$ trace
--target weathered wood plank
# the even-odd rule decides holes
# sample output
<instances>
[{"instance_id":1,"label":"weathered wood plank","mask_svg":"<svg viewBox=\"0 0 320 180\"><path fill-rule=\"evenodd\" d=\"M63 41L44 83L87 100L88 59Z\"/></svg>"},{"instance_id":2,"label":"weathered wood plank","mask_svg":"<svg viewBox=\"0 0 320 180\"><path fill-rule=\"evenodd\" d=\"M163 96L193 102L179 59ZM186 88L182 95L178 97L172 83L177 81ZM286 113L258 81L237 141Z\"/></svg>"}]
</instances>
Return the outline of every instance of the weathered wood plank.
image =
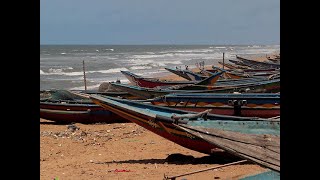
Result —
<instances>
[{"instance_id":1,"label":"weathered wood plank","mask_svg":"<svg viewBox=\"0 0 320 180\"><path fill-rule=\"evenodd\" d=\"M261 165L275 170L280 172L280 137L278 136L247 134L221 130L212 128L208 129L208 128L197 127L185 125L175 125L178 127L186 131L191 134L201 138L225 150L230 153L235 155L252 161L257 163Z\"/></svg>"}]
</instances>

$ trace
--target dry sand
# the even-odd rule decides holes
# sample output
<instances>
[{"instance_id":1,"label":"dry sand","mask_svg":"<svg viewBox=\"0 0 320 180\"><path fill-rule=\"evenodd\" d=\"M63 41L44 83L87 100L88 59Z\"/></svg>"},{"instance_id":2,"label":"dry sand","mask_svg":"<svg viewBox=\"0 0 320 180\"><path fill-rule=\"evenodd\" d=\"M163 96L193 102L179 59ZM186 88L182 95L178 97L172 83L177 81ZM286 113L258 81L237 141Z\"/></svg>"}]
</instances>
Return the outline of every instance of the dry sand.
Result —
<instances>
[{"instance_id":1,"label":"dry sand","mask_svg":"<svg viewBox=\"0 0 320 180\"><path fill-rule=\"evenodd\" d=\"M215 166L229 162L217 158L213 158L207 155L190 150L165 139L135 124L131 123L97 124L86 125L82 124L75 124L79 129L73 132L64 125L59 125L40 118L40 175L41 179L51 179L58 178L59 180L74 179L95 179L99 180L106 179L163 179L164 174L171 176ZM201 179L233 179L245 175L265 171L265 169L257 165L247 163L226 167L183 177L176 179L186 179L190 180ZM181 154L186 156L175 161L168 159L173 154Z\"/></svg>"},{"instance_id":2,"label":"dry sand","mask_svg":"<svg viewBox=\"0 0 320 180\"><path fill-rule=\"evenodd\" d=\"M164 174L171 176L216 166L227 162L218 158L214 158L204 154L187 149L161 137L133 123L95 124L86 125L82 124L75 124L80 129L73 132L69 131L66 125L57 124L40 118L40 178L44 180L57 178L60 180L75 179L79 180L86 179L100 180L111 179L130 179L134 180L139 179L163 179ZM197 180L228 179L236 179L244 175L253 174L265 171L266 169L254 164L247 163L245 164L234 165L218 169L178 178L177 179ZM175 80L185 80L176 75L172 74L160 79ZM183 156L174 162L170 160L173 154L182 154ZM263 57L255 57L259 60L264 60Z\"/></svg>"}]
</instances>

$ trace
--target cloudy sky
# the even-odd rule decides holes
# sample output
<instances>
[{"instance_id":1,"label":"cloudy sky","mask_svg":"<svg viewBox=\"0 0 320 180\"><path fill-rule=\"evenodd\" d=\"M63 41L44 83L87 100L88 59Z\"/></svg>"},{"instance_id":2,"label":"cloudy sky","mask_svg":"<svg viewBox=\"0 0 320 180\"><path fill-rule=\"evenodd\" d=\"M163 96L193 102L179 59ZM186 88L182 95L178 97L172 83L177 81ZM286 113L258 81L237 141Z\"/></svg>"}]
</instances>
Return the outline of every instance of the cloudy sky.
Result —
<instances>
[{"instance_id":1,"label":"cloudy sky","mask_svg":"<svg viewBox=\"0 0 320 180\"><path fill-rule=\"evenodd\" d=\"M41 44L214 44L280 44L280 0L40 0L40 36Z\"/></svg>"}]
</instances>

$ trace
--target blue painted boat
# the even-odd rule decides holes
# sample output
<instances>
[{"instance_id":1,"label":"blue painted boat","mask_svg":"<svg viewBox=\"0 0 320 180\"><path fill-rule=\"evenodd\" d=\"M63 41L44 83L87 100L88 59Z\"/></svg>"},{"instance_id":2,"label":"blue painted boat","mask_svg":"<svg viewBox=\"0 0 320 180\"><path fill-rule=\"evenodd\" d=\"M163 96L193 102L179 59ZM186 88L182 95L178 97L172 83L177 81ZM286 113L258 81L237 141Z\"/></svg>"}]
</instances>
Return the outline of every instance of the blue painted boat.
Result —
<instances>
[{"instance_id":1,"label":"blue painted boat","mask_svg":"<svg viewBox=\"0 0 320 180\"><path fill-rule=\"evenodd\" d=\"M82 123L86 124L93 123L104 123L125 122L129 122L121 117L115 114L110 111L106 110L92 102L88 97L84 97L67 90L52 90L50 91L41 92L47 94L46 98L40 98L40 118L61 123Z\"/></svg>"},{"instance_id":2,"label":"blue painted boat","mask_svg":"<svg viewBox=\"0 0 320 180\"><path fill-rule=\"evenodd\" d=\"M212 86L198 85L194 85L174 86L159 88L147 88L129 85L128 84L110 83L113 87L122 91L127 92L135 96L146 99L151 99L157 97L162 96L173 93L231 93L236 92L259 93L270 93L268 92L275 93L280 92L280 79L269 80L265 80L241 81L235 80L234 79L225 82L224 84L219 86L217 85ZM250 79L249 77L245 79Z\"/></svg>"},{"instance_id":3,"label":"blue painted boat","mask_svg":"<svg viewBox=\"0 0 320 180\"><path fill-rule=\"evenodd\" d=\"M280 171L280 120L270 119L229 116L210 114L208 110L202 113L198 113L173 109L151 105L139 102L135 102L128 100L109 97L105 97L98 95L91 95L90 97L94 103L106 109L157 134L184 147L200 152L210 154L222 149L229 153L249 160L257 163L263 166Z\"/></svg>"},{"instance_id":4,"label":"blue painted boat","mask_svg":"<svg viewBox=\"0 0 320 180\"><path fill-rule=\"evenodd\" d=\"M280 115L280 94L266 93L253 93L243 94L221 93L196 93L178 94L174 93L152 99L150 101L153 105L175 108L184 110L200 112L208 109L212 109L212 113L216 114L231 115L251 117L261 117L268 118L278 116Z\"/></svg>"},{"instance_id":5,"label":"blue painted boat","mask_svg":"<svg viewBox=\"0 0 320 180\"><path fill-rule=\"evenodd\" d=\"M207 76L204 76L193 72L189 70L185 70L170 68L164 68L168 71L181 77L185 79L190 81L195 80L201 80L207 78ZM193 79L190 77L189 76L186 72L194 73L194 76L196 76L195 79Z\"/></svg>"}]
</instances>

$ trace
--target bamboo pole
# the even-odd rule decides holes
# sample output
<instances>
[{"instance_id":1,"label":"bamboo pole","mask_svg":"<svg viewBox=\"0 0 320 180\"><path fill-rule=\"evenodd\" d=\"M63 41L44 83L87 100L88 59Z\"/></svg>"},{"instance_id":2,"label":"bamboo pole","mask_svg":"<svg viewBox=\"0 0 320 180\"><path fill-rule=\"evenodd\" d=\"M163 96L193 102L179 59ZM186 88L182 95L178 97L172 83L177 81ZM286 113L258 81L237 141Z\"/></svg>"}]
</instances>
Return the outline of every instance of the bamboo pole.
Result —
<instances>
[{"instance_id":1,"label":"bamboo pole","mask_svg":"<svg viewBox=\"0 0 320 180\"><path fill-rule=\"evenodd\" d=\"M193 174L202 172L215 169L224 167L232 165L239 164L245 162L247 162L247 160L241 160L239 161L234 162L230 163L229 163L222 165L217 166L205 169L191 172L187 173L174 176L170 177L165 176L164 179L167 180L172 179L170 180L175 180L176 178L184 176Z\"/></svg>"},{"instance_id":2,"label":"bamboo pole","mask_svg":"<svg viewBox=\"0 0 320 180\"><path fill-rule=\"evenodd\" d=\"M223 51L223 70L224 68L224 57L225 53Z\"/></svg>"},{"instance_id":3,"label":"bamboo pole","mask_svg":"<svg viewBox=\"0 0 320 180\"><path fill-rule=\"evenodd\" d=\"M85 68L85 64L83 59L83 68L84 78L85 92L86 94L87 92L87 88L86 79Z\"/></svg>"}]
</instances>

